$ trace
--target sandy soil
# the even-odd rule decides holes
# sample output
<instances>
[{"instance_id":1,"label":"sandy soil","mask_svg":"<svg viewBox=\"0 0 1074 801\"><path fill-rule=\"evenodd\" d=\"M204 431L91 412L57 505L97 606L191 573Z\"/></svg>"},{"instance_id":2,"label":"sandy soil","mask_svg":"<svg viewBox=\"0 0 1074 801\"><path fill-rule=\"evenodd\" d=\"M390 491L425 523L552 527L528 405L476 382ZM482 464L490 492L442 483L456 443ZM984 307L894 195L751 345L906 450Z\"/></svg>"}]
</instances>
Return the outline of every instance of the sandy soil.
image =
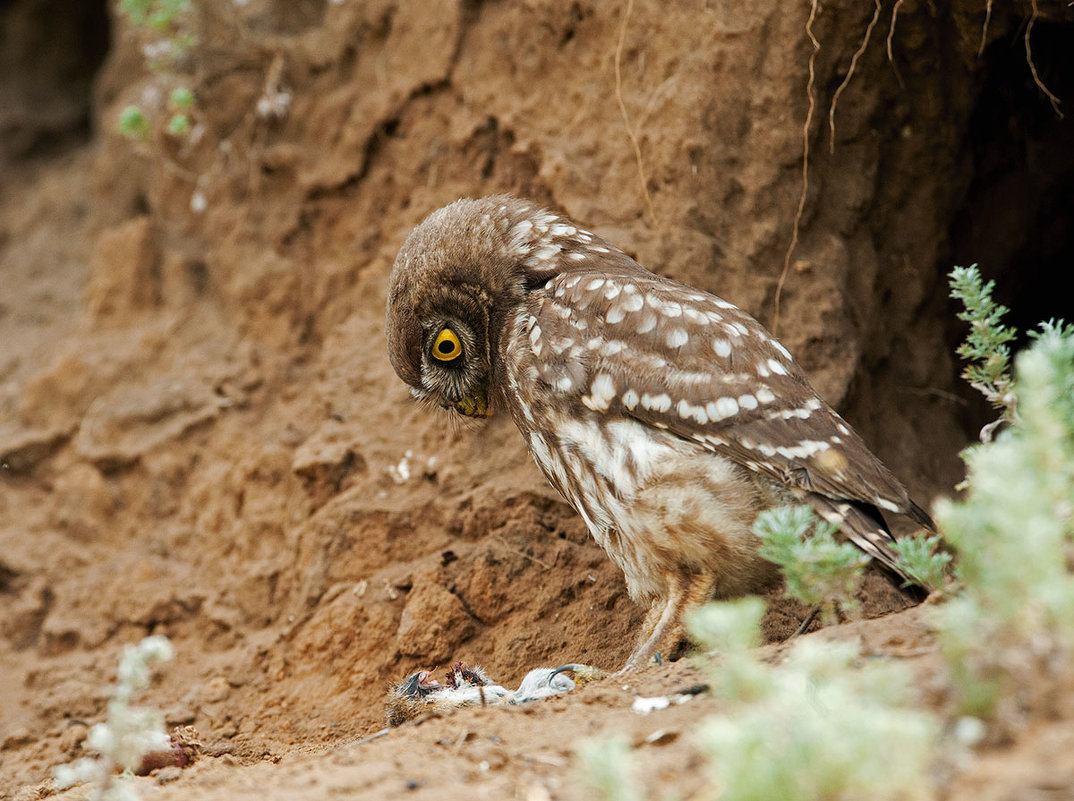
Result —
<instances>
[{"instance_id":1,"label":"sandy soil","mask_svg":"<svg viewBox=\"0 0 1074 801\"><path fill-rule=\"evenodd\" d=\"M206 746L195 765L137 780L150 798L584 798L571 750L578 738L619 731L637 743L639 781L658 798L670 784L682 798L702 791L707 775L690 732L716 702L707 697L642 718L629 709L634 694L668 694L701 680L685 661L586 686L568 697L512 709L478 709L401 727L382 737L384 689L413 670L467 660L512 684L531 668L580 661L612 669L624 661L641 614L577 517L540 478L509 420L452 428L413 405L386 360L382 313L387 275L402 238L429 211L459 196L510 190L567 212L663 274L719 292L773 326L777 286L801 191L808 4L636 4L617 52L625 4L533 0L524 4L266 1L206 3L191 23L199 42L176 77L147 73L137 33L87 0L67 21L47 24L48 0L15 0L0 7L0 688L0 798L50 798L49 768L82 755L87 726L101 719L121 646L151 633L167 634L178 652L147 697L173 725L194 725ZM951 253L948 225L964 201L972 166L962 141L979 86L982 2L942 10L911 0L899 11L893 71L878 31L839 101L834 153L822 111L812 118L809 190L777 329L821 389L923 502L949 492L961 476L958 455L983 413L958 382L943 275ZM1014 741L982 754L949 786L949 798L1074 798L1074 725L1036 720ZM863 637L867 652L906 660L918 673L925 703L944 705L939 659L921 614L887 580L872 575L863 596L869 620L809 636ZM871 8L836 0L816 19L818 107L826 111L868 24ZM157 86L182 79L196 91L196 142L165 135ZM120 108L148 101L154 134L137 144L115 132ZM778 642L796 628L805 611L773 596L765 635ZM616 94L616 64L654 210L650 214ZM1014 35L1022 15L996 11L989 40ZM258 115L258 99L290 97L281 117ZM1047 19L1062 19L1064 4L1039 3Z\"/></svg>"}]
</instances>

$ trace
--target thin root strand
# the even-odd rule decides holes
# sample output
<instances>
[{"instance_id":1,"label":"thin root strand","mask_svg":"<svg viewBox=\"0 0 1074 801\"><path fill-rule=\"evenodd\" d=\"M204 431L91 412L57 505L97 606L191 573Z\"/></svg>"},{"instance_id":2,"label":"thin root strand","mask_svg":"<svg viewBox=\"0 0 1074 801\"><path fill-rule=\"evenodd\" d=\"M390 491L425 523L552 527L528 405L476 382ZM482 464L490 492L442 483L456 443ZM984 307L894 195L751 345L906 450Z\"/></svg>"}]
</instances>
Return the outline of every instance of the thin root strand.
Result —
<instances>
[{"instance_id":1,"label":"thin root strand","mask_svg":"<svg viewBox=\"0 0 1074 801\"><path fill-rule=\"evenodd\" d=\"M987 0L986 7L986 13L981 34L981 38L977 55L980 57L983 53L987 40L987 34L992 13L992 8L993 0Z\"/></svg>"},{"instance_id":2,"label":"thin root strand","mask_svg":"<svg viewBox=\"0 0 1074 801\"><path fill-rule=\"evenodd\" d=\"M820 44L815 35L812 27L818 11L818 0L811 0L811 8L805 29L813 48L808 61L808 77L806 91L808 102L808 108L803 129L802 190L792 227L792 237L785 255L783 267L775 292L772 332L778 336L780 317L782 291L789 272L792 255L798 243L800 223L803 215L808 189L808 170L810 146L809 133L815 109L815 58L820 49Z\"/></svg>"},{"instance_id":3,"label":"thin root strand","mask_svg":"<svg viewBox=\"0 0 1074 801\"><path fill-rule=\"evenodd\" d=\"M1039 14L1037 0L1032 0L1032 14L1025 31L1024 38L1027 62L1037 87L1047 96L1055 113L1061 120L1065 117L1059 107L1060 101L1058 97L1047 88L1039 76L1032 54L1031 45L1031 33Z\"/></svg>"},{"instance_id":4,"label":"thin root strand","mask_svg":"<svg viewBox=\"0 0 1074 801\"><path fill-rule=\"evenodd\" d=\"M652 200L648 188L648 183L639 142L631 124L622 94L621 57L624 45L627 26L633 7L633 0L627 0L627 2L619 32L619 36L614 58L615 86L617 103L628 135L632 143L642 190L648 212L653 224L656 225L656 216Z\"/></svg>"},{"instance_id":5,"label":"thin root strand","mask_svg":"<svg viewBox=\"0 0 1074 801\"><path fill-rule=\"evenodd\" d=\"M880 0L874 0L874 14L867 27L861 44L852 57L848 71L843 80L834 92L829 109L829 122L830 136L829 140L830 152L834 154L836 129L835 124L835 114L839 98L850 82L855 72L858 61L867 49L872 33L878 21L881 11L881 5Z\"/></svg>"},{"instance_id":6,"label":"thin root strand","mask_svg":"<svg viewBox=\"0 0 1074 801\"><path fill-rule=\"evenodd\" d=\"M896 0L892 10L891 20L888 34L886 42L886 53L900 87L905 86L894 60L893 53L893 41L895 33L898 15L905 0Z\"/></svg>"}]
</instances>

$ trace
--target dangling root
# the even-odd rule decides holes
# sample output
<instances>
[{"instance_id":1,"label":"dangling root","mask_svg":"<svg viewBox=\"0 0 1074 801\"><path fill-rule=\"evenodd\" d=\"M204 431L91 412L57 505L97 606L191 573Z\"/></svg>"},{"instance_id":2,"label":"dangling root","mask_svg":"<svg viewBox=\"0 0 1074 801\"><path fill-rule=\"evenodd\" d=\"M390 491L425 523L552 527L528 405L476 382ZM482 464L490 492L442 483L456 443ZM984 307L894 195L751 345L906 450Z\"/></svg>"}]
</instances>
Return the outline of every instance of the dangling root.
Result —
<instances>
[{"instance_id":1,"label":"dangling root","mask_svg":"<svg viewBox=\"0 0 1074 801\"><path fill-rule=\"evenodd\" d=\"M853 54L848 71L843 80L834 92L829 109L830 147L830 153L834 153L835 139L835 117L836 107L840 96L848 85L855 72L857 62L866 49L870 40L872 32L879 18L881 11L880 0L874 0L875 7L873 16L867 27L863 40L857 51Z\"/></svg>"},{"instance_id":2,"label":"dangling root","mask_svg":"<svg viewBox=\"0 0 1074 801\"><path fill-rule=\"evenodd\" d=\"M991 17L993 0L987 0L986 7L986 14L984 23L982 29L981 38L977 55L981 57L987 41L987 33Z\"/></svg>"},{"instance_id":3,"label":"dangling root","mask_svg":"<svg viewBox=\"0 0 1074 801\"><path fill-rule=\"evenodd\" d=\"M1037 86L1048 98L1056 115L1061 119L1065 117L1059 108L1060 99L1051 92L1044 84L1040 78L1032 57L1030 39L1032 30L1036 21L1039 16L1039 12L1036 0L1032 0L1032 14L1025 31L1024 37L1026 53L1026 58L1034 80Z\"/></svg>"},{"instance_id":4,"label":"dangling root","mask_svg":"<svg viewBox=\"0 0 1074 801\"><path fill-rule=\"evenodd\" d=\"M648 183L639 143L629 119L628 113L622 96L621 61L621 56L624 44L627 25L633 6L633 0L627 0L614 57L614 63L616 98L625 127L633 147L643 194L651 221L655 227L656 217L651 197L648 188Z\"/></svg>"},{"instance_id":5,"label":"dangling root","mask_svg":"<svg viewBox=\"0 0 1074 801\"><path fill-rule=\"evenodd\" d=\"M896 28L897 17L905 0L896 0L892 10L892 16L886 43L886 50L888 59L891 64L900 87L904 86L901 76L894 61L893 54L893 40Z\"/></svg>"},{"instance_id":6,"label":"dangling root","mask_svg":"<svg viewBox=\"0 0 1074 801\"><path fill-rule=\"evenodd\" d=\"M780 318L782 290L788 275L792 254L798 242L800 221L803 215L808 190L809 132L815 108L815 59L821 45L814 35L812 27L818 11L818 0L811 0L811 9L805 28L813 48L808 61L808 75L807 88L808 109L803 128L802 190L793 224L791 241L785 255L783 268L775 291L772 331L777 337Z\"/></svg>"}]
</instances>

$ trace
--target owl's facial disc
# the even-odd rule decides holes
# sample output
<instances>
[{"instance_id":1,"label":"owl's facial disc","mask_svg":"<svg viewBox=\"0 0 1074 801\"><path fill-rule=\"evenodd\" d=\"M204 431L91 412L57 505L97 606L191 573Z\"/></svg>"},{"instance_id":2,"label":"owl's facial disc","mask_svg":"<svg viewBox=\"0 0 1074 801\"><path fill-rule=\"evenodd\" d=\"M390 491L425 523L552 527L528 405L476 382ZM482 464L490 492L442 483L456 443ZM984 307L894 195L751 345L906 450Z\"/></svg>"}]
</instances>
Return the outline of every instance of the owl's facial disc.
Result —
<instances>
[{"instance_id":1,"label":"owl's facial disc","mask_svg":"<svg viewBox=\"0 0 1074 801\"><path fill-rule=\"evenodd\" d=\"M487 418L492 414L489 403L487 371L482 369L476 339L471 328L457 319L436 319L425 326L420 395L434 400L442 406L469 417Z\"/></svg>"}]
</instances>

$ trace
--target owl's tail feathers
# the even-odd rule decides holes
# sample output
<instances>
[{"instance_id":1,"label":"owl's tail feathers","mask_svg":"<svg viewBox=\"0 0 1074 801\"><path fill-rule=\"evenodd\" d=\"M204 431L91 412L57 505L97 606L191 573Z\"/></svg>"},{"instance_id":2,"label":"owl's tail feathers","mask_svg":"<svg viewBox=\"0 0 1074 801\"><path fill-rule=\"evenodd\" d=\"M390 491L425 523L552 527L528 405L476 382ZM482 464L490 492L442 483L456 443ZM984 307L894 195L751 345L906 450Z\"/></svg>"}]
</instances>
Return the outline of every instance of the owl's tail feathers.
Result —
<instances>
[{"instance_id":1,"label":"owl's tail feathers","mask_svg":"<svg viewBox=\"0 0 1074 801\"><path fill-rule=\"evenodd\" d=\"M937 529L935 523L929 513L912 501L910 501L908 510L905 514L931 533L935 533Z\"/></svg>"},{"instance_id":2,"label":"owl's tail feathers","mask_svg":"<svg viewBox=\"0 0 1074 801\"><path fill-rule=\"evenodd\" d=\"M804 499L823 518L832 524L839 525L842 534L865 553L877 560L887 568L911 583L916 583L901 567L891 545L894 539L880 512L875 506L863 502L832 498L815 493L805 493ZM913 507L927 519L928 515L917 507Z\"/></svg>"}]
</instances>

